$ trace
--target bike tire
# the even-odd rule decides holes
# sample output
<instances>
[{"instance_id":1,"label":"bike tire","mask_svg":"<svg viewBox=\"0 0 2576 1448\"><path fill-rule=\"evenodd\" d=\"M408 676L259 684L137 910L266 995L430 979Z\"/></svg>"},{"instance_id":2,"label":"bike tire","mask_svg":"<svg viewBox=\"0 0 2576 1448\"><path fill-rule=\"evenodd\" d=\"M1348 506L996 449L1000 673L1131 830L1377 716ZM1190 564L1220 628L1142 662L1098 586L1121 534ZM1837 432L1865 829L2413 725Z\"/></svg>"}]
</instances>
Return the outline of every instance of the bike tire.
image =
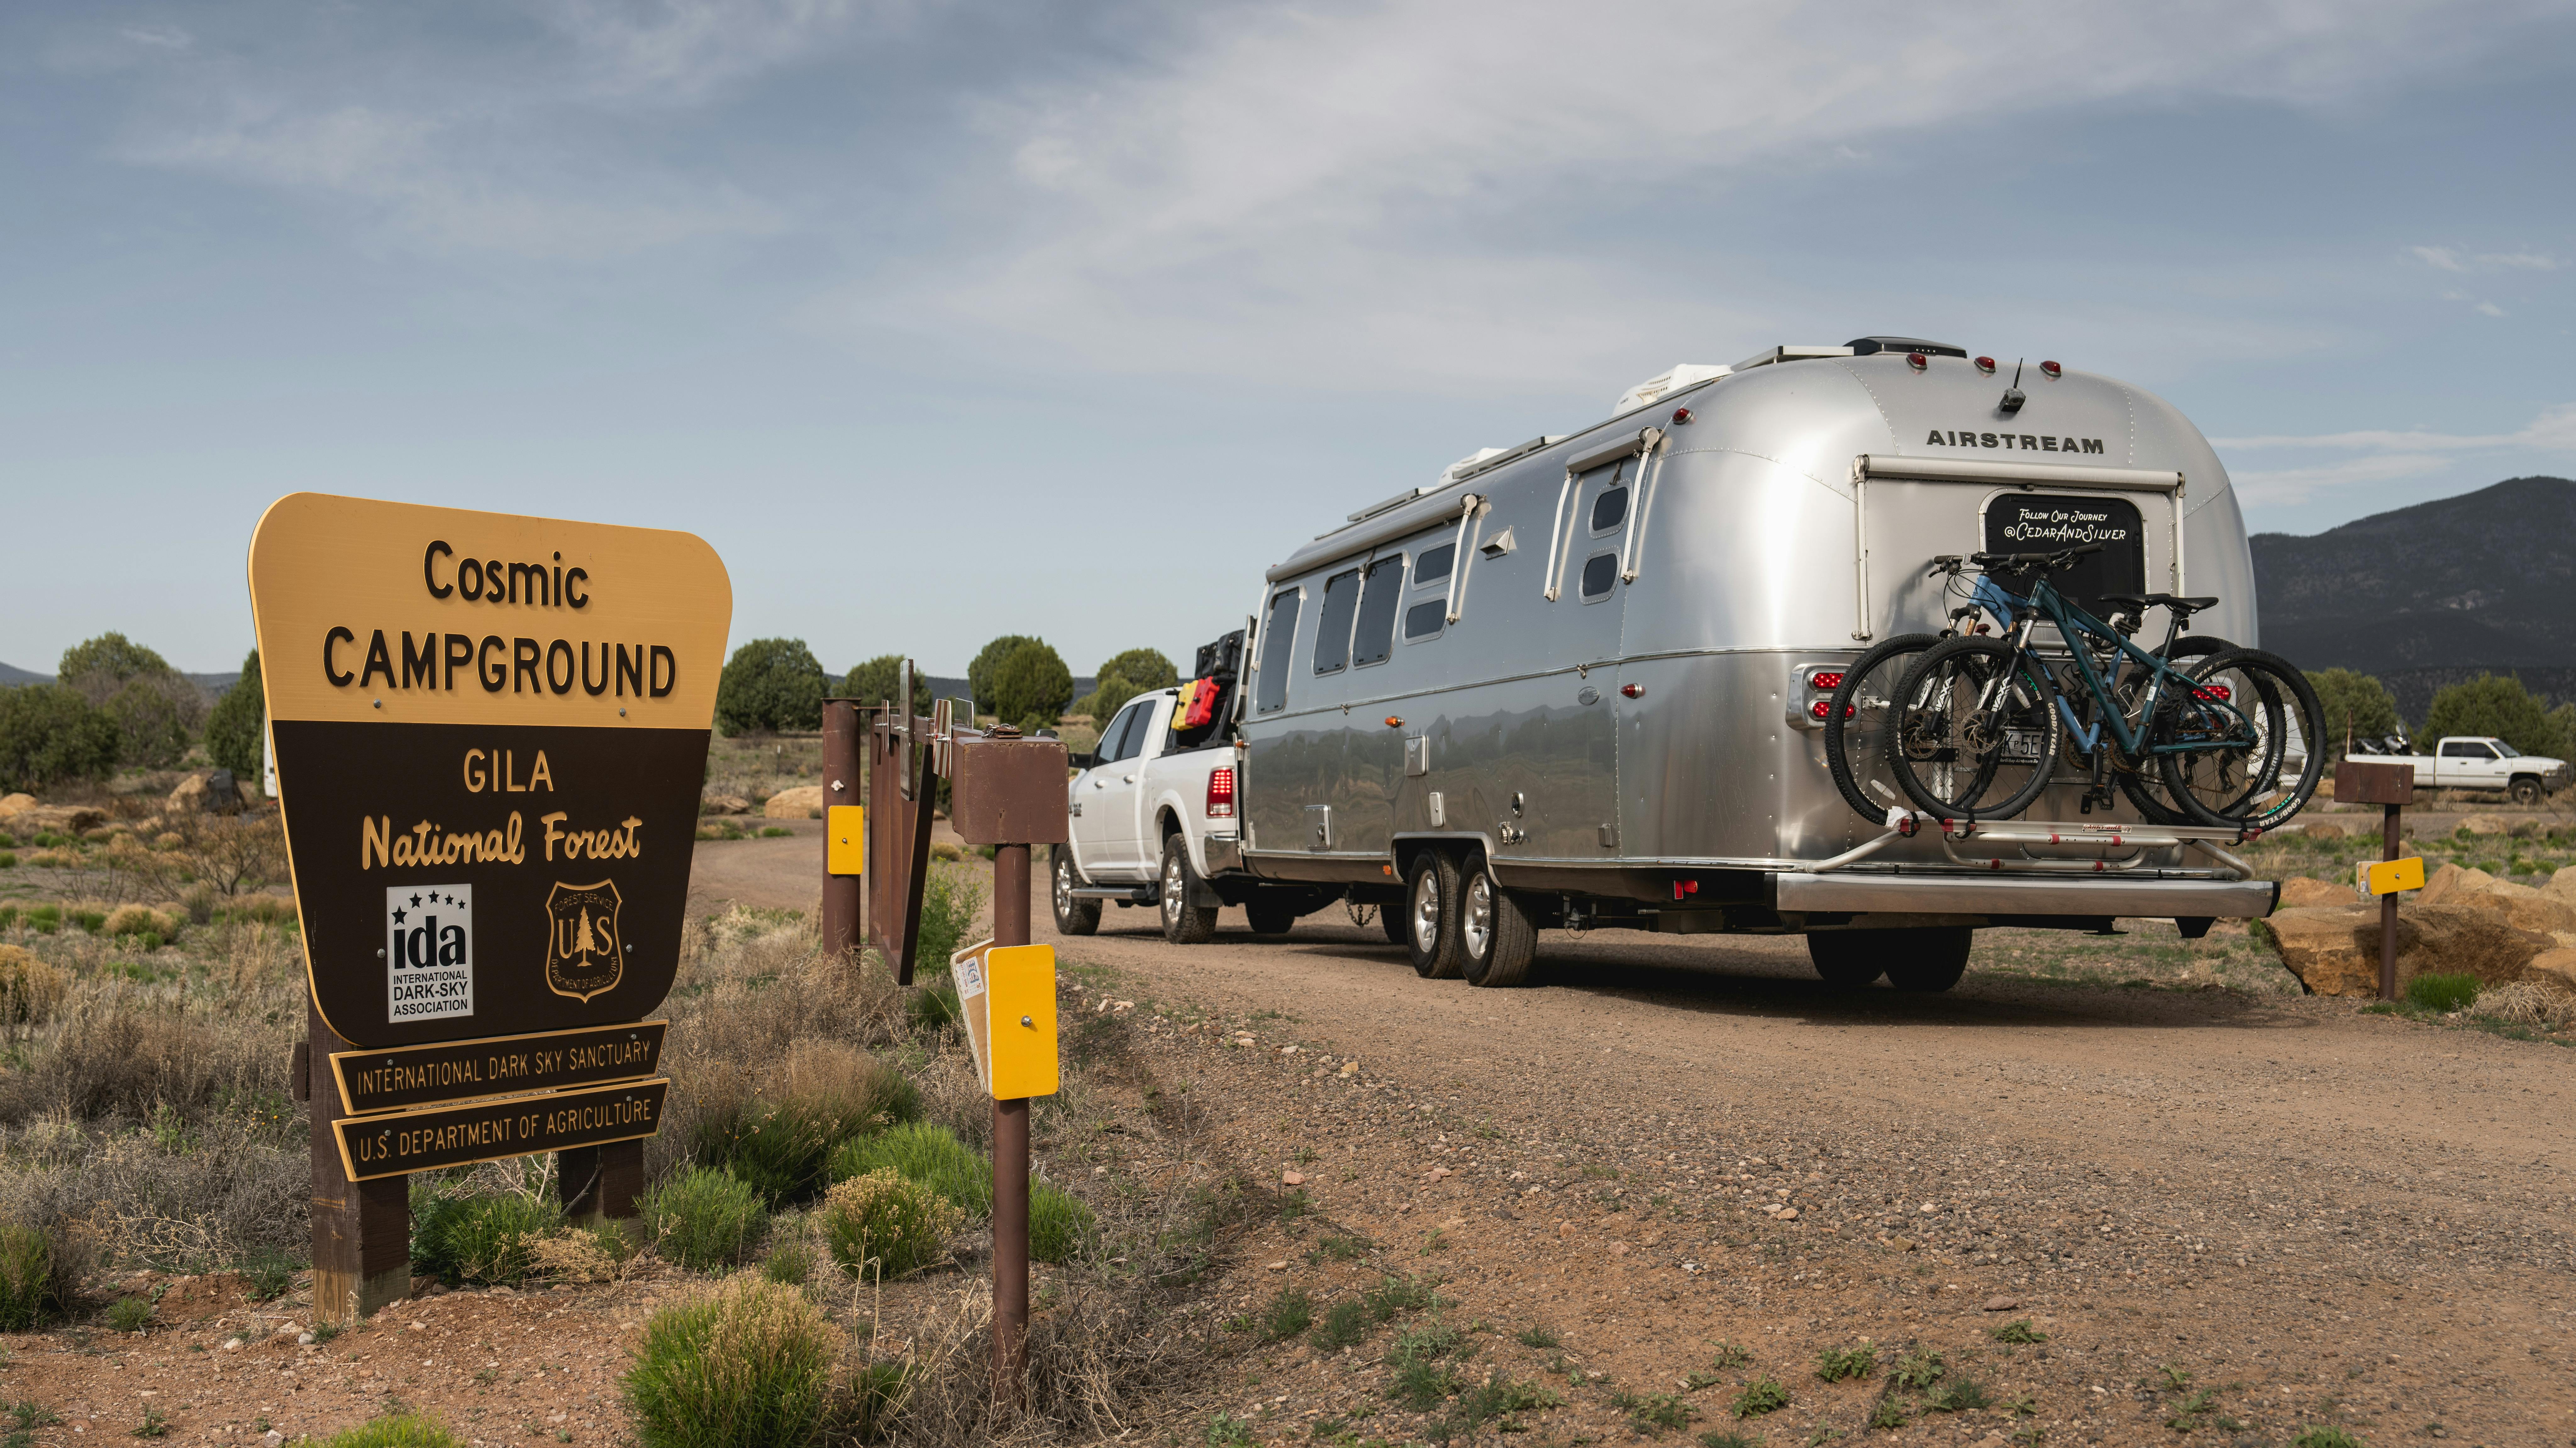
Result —
<instances>
[{"instance_id":1,"label":"bike tire","mask_svg":"<svg viewBox=\"0 0 2576 1448\"><path fill-rule=\"evenodd\" d=\"M2152 759L2132 762L2115 760L2112 772L2117 786L2146 823L2165 826L2186 826L2200 821L2164 796L2161 771ZM2237 648L2230 642L2211 635L2185 635L2174 640L2169 648L2150 651L2176 665ZM2119 700L2125 712L2144 685L2134 682ZM2144 731L2152 738L2152 720Z\"/></svg>"},{"instance_id":2,"label":"bike tire","mask_svg":"<svg viewBox=\"0 0 2576 1448\"><path fill-rule=\"evenodd\" d=\"M2158 755L2168 794L2203 825L2270 830L2292 818L2311 798L2324 770L2328 748L2321 704L2305 675L2287 660L2266 651L2240 648L2206 658L2190 671L2199 688L2160 711L2160 727L2150 742L2169 746L2204 741L2226 741L2229 747L2192 750L2164 749ZM2227 710L2198 697L2202 690L2225 686ZM2235 737L2250 726L2256 736L2236 744Z\"/></svg>"},{"instance_id":3,"label":"bike tire","mask_svg":"<svg viewBox=\"0 0 2576 1448\"><path fill-rule=\"evenodd\" d=\"M1842 798L1857 812L1874 823L1883 821L1889 807L1901 807L1907 800L1887 774L1886 722L1896 690L1914 656L1940 642L1938 634L1918 633L1893 636L1872 647L1844 671L1843 681L1832 693L1823 737L1829 773Z\"/></svg>"},{"instance_id":4,"label":"bike tire","mask_svg":"<svg viewBox=\"0 0 2576 1448\"><path fill-rule=\"evenodd\" d=\"M1967 636L1943 641L1917 658L1900 684L1888 741L1891 775L1918 807L1940 819L2007 818L2022 812L2048 785L2063 728L2048 670L1999 639ZM1990 681L2000 690L1995 707L1985 706Z\"/></svg>"}]
</instances>

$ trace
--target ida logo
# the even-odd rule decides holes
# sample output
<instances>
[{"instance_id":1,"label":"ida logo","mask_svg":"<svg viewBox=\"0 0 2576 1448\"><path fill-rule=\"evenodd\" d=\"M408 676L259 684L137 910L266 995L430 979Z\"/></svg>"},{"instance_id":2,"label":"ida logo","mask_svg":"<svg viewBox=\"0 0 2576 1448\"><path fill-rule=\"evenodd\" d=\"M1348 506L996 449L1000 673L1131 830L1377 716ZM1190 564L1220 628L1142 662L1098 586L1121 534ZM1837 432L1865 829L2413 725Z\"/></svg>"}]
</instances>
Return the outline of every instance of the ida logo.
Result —
<instances>
[{"instance_id":1,"label":"ida logo","mask_svg":"<svg viewBox=\"0 0 2576 1448\"><path fill-rule=\"evenodd\" d=\"M452 885L390 887L385 891L385 958L388 970L388 1022L472 1015L474 978L472 886Z\"/></svg>"},{"instance_id":2,"label":"ida logo","mask_svg":"<svg viewBox=\"0 0 2576 1448\"><path fill-rule=\"evenodd\" d=\"M622 901L612 880L588 885L553 884L546 905L550 928L546 960L546 982L554 993L586 1001L617 986L622 975L623 957L629 948L622 941L617 920Z\"/></svg>"}]
</instances>

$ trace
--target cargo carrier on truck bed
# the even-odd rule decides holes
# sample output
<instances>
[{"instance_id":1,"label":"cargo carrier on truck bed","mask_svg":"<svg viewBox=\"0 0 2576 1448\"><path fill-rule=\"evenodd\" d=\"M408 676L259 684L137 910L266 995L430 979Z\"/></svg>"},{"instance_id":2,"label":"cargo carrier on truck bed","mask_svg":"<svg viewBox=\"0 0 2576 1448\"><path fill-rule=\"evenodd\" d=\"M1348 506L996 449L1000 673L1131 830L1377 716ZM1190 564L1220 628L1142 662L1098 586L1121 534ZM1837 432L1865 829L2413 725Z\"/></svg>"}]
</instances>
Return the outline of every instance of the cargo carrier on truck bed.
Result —
<instances>
[{"instance_id":1,"label":"cargo carrier on truck bed","mask_svg":"<svg viewBox=\"0 0 2576 1448\"><path fill-rule=\"evenodd\" d=\"M1174 939L1205 938L1218 903L1244 903L1264 930L1336 901L1378 905L1421 973L1504 987L1524 980L1539 928L1636 928L1671 933L1804 933L1827 979L1941 990L1959 979L1974 928L1999 925L2095 930L2117 917L2169 917L2196 936L2216 918L2264 916L2277 894L2228 851L2245 833L2141 820L2129 802L2097 809L2081 762L2067 760L2026 817L1990 823L1858 814L1829 777L1824 707L1842 672L1876 640L1953 623L1936 556L2103 545L2055 580L2070 599L2106 617L2116 594L2197 595L2194 628L2247 646L2259 643L2247 536L2227 476L2201 433L2170 406L2134 387L2046 362L2027 370L1912 338L1865 338L1840 347L1778 347L1730 367L1685 366L1629 391L1609 422L1464 459L1433 481L1358 510L1269 569L1246 639L1204 650L1186 702L1217 701L1212 717L1174 731L1183 690L1140 699L1069 788L1081 815L1055 881L1059 925L1087 930L1103 899L1160 906ZM1118 843L1085 850L1085 823L1114 796Z\"/></svg>"}]
</instances>

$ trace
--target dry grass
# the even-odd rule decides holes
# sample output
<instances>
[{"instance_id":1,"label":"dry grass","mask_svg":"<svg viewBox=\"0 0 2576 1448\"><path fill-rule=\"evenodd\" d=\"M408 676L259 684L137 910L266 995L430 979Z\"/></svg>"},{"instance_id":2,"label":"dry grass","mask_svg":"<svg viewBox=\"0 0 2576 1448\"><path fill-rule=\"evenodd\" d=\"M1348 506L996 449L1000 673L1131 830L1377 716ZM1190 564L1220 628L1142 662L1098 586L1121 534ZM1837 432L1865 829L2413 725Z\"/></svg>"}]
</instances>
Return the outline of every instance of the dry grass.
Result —
<instances>
[{"instance_id":1,"label":"dry grass","mask_svg":"<svg viewBox=\"0 0 2576 1448\"><path fill-rule=\"evenodd\" d=\"M2488 1020L2545 1031L2561 1031L2576 1025L2576 994L2552 984L2529 980L2510 983L2483 991L2470 1009L2471 1014Z\"/></svg>"}]
</instances>

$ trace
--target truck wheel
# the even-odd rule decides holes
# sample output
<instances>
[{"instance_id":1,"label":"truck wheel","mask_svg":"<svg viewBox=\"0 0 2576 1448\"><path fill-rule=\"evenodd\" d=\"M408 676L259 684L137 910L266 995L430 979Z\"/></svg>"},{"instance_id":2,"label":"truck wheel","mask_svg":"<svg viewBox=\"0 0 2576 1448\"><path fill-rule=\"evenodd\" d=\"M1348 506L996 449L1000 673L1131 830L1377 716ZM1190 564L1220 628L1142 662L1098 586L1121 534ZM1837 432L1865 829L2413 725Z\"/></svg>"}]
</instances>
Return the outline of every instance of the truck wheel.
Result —
<instances>
[{"instance_id":1,"label":"truck wheel","mask_svg":"<svg viewBox=\"0 0 2576 1448\"><path fill-rule=\"evenodd\" d=\"M1409 871L1403 911L1406 947L1418 976L1434 979L1455 979L1461 974L1457 902L1459 873L1453 860L1437 849L1426 849L1416 858Z\"/></svg>"},{"instance_id":2,"label":"truck wheel","mask_svg":"<svg viewBox=\"0 0 2576 1448\"><path fill-rule=\"evenodd\" d=\"M1268 936L1284 935L1289 932L1298 917L1297 913L1288 903L1256 896L1244 904L1248 927L1256 934Z\"/></svg>"},{"instance_id":3,"label":"truck wheel","mask_svg":"<svg viewBox=\"0 0 2576 1448\"><path fill-rule=\"evenodd\" d=\"M1070 936L1088 936L1096 933L1101 915L1101 901L1095 898L1081 898L1071 892L1084 882L1075 867L1068 845L1050 846L1052 858L1052 900L1055 925L1059 934Z\"/></svg>"},{"instance_id":4,"label":"truck wheel","mask_svg":"<svg viewBox=\"0 0 2576 1448\"><path fill-rule=\"evenodd\" d=\"M2545 796L2540 780L2526 776L2512 780L2508 790L2509 797L2514 803L2527 807L2539 806Z\"/></svg>"},{"instance_id":5,"label":"truck wheel","mask_svg":"<svg viewBox=\"0 0 2576 1448\"><path fill-rule=\"evenodd\" d=\"M1194 906L1189 903L1192 890L1201 880L1190 862L1186 837L1178 832L1165 838L1160 882L1160 905L1163 930L1167 940L1175 944L1205 943L1213 938L1218 912L1217 906Z\"/></svg>"},{"instance_id":6,"label":"truck wheel","mask_svg":"<svg viewBox=\"0 0 2576 1448\"><path fill-rule=\"evenodd\" d=\"M1889 983L1898 991L1934 994L1952 989L1963 976L1973 941L1973 930L1968 927L1919 927L1865 932L1885 939L1884 956Z\"/></svg>"},{"instance_id":7,"label":"truck wheel","mask_svg":"<svg viewBox=\"0 0 2576 1448\"><path fill-rule=\"evenodd\" d=\"M1841 989L1859 989L1874 983L1885 972L1888 953L1884 937L1902 933L1882 930L1840 930L1808 933L1806 939L1812 965L1819 977L1829 985Z\"/></svg>"},{"instance_id":8,"label":"truck wheel","mask_svg":"<svg viewBox=\"0 0 2576 1448\"><path fill-rule=\"evenodd\" d=\"M1460 908L1460 962L1463 975L1473 986L1493 988L1517 987L1525 983L1535 954L1536 931L1527 911L1512 894L1497 885L1488 870L1479 866L1465 881Z\"/></svg>"}]
</instances>

